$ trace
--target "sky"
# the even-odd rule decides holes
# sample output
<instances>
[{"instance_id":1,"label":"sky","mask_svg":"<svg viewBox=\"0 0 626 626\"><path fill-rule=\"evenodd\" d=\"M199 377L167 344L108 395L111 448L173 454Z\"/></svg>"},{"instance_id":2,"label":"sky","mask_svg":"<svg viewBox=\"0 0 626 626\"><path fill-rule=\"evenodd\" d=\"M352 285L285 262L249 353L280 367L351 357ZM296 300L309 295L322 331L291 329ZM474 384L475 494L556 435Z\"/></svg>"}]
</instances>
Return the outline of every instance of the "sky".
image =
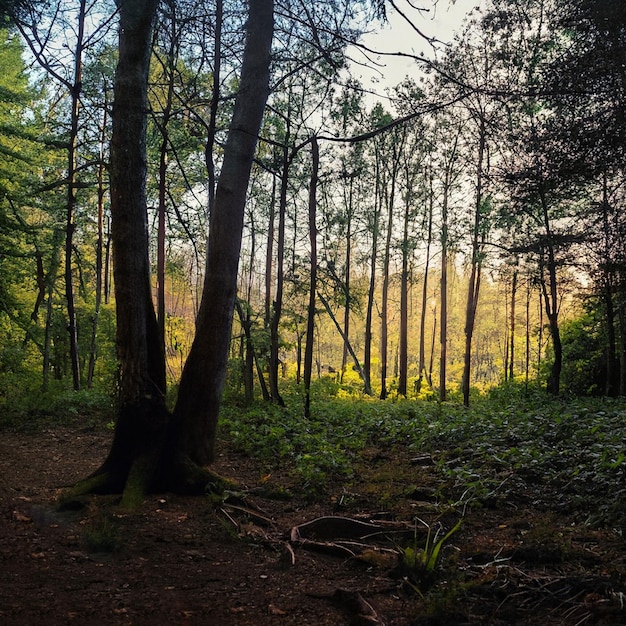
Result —
<instances>
[{"instance_id":1,"label":"sky","mask_svg":"<svg viewBox=\"0 0 626 626\"><path fill-rule=\"evenodd\" d=\"M485 4L485 0L439 0L435 3L431 0L396 0L395 4L402 13L411 19L419 30L427 37L434 37L444 43L450 42L461 27L464 19L475 7ZM377 32L365 36L362 41L367 47L383 52L398 52L433 57L436 52L424 38L420 37L398 12L389 6L387 12L388 24ZM419 65L412 59L384 56L372 57L382 65L377 71L371 71L356 64L352 65L353 75L360 78L364 86L383 95L385 88L395 86L407 75L414 75L419 72ZM353 58L357 59L362 58L359 53L353 53ZM427 8L429 11L418 11L415 7Z\"/></svg>"}]
</instances>

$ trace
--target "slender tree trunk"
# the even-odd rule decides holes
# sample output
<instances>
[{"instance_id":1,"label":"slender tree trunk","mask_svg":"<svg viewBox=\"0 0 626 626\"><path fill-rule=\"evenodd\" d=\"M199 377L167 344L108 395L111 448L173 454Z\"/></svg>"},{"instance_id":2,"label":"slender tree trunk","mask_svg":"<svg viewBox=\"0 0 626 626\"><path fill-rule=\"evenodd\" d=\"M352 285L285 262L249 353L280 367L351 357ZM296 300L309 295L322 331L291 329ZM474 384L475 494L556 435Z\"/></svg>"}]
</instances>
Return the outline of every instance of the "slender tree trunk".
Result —
<instances>
[{"instance_id":1,"label":"slender tree trunk","mask_svg":"<svg viewBox=\"0 0 626 626\"><path fill-rule=\"evenodd\" d=\"M427 375L427 380L430 388L433 389L433 371L434 367L435 347L436 339L437 321L437 317L436 306L433 309L433 325L432 334L430 355L429 364Z\"/></svg>"},{"instance_id":2,"label":"slender tree trunk","mask_svg":"<svg viewBox=\"0 0 626 626\"><path fill-rule=\"evenodd\" d=\"M54 287L58 274L61 262L61 252L63 236L63 231L56 229L53 234L52 245L52 251L50 265L46 277L46 314L44 334L43 361L43 368L42 387L45 392L48 389L51 365L51 347L52 342L51 335L54 295Z\"/></svg>"},{"instance_id":3,"label":"slender tree trunk","mask_svg":"<svg viewBox=\"0 0 626 626\"><path fill-rule=\"evenodd\" d=\"M349 186L348 209L347 215L346 238L346 249L344 285L344 290L345 304L343 330L346 337L350 336L351 283L352 241L353 194L354 178L355 177L351 176ZM349 352L347 343L344 341L342 353L342 361L340 375L341 382L343 382L343 378L346 370Z\"/></svg>"},{"instance_id":4,"label":"slender tree trunk","mask_svg":"<svg viewBox=\"0 0 626 626\"><path fill-rule=\"evenodd\" d=\"M313 357L315 316L316 312L317 266L317 228L316 223L317 201L317 193L319 162L319 148L317 140L314 136L311 141L312 161L312 169L309 193L309 227L310 249L310 283L309 300L307 312L307 325L304 364L304 377L305 399L304 414L306 419L310 418L310 394L311 374Z\"/></svg>"},{"instance_id":5,"label":"slender tree trunk","mask_svg":"<svg viewBox=\"0 0 626 626\"><path fill-rule=\"evenodd\" d=\"M447 381L448 305L448 274L449 252L449 208L450 194L455 176L454 169L460 133L460 127L454 138L453 144L447 157L444 169L442 206L441 211L441 266L440 289L441 306L440 319L440 381L439 398L442 403L447 399Z\"/></svg>"},{"instance_id":6,"label":"slender tree trunk","mask_svg":"<svg viewBox=\"0 0 626 626\"><path fill-rule=\"evenodd\" d=\"M363 369L364 379L364 383L371 388L371 362L372 340L372 328L374 301L374 291L376 283L377 244L378 235L377 230L373 234L371 257L370 278L367 302L365 326L364 347L364 364Z\"/></svg>"},{"instance_id":7,"label":"slender tree trunk","mask_svg":"<svg viewBox=\"0 0 626 626\"><path fill-rule=\"evenodd\" d=\"M619 328L619 358L620 370L619 375L619 396L626 396L626 298L622 287L618 294L617 298L618 302L617 305Z\"/></svg>"},{"instance_id":8,"label":"slender tree trunk","mask_svg":"<svg viewBox=\"0 0 626 626\"><path fill-rule=\"evenodd\" d=\"M423 376L426 372L425 349L426 320L428 293L428 285L432 238L433 222L433 210L434 196L432 176L429 176L430 181L428 219L427 242L425 256L425 260L424 275L422 289L422 297L420 321L419 348L419 375L417 392L421 391L421 385Z\"/></svg>"},{"instance_id":9,"label":"slender tree trunk","mask_svg":"<svg viewBox=\"0 0 626 626\"><path fill-rule=\"evenodd\" d=\"M410 214L410 196L407 190L405 202L405 207L403 225L402 256L400 310L399 359L398 393L406 397L407 393L408 371L408 299L409 265L408 261L409 255L409 241L408 230Z\"/></svg>"},{"instance_id":10,"label":"slender tree trunk","mask_svg":"<svg viewBox=\"0 0 626 626\"><path fill-rule=\"evenodd\" d=\"M207 132L207 139L205 147L205 160L208 176L208 218L210 223L215 203L215 188L216 184L215 165L213 157L220 95L221 65L222 30L223 14L223 0L216 0L215 33L213 58L214 60L212 94L208 127Z\"/></svg>"},{"instance_id":11,"label":"slender tree trunk","mask_svg":"<svg viewBox=\"0 0 626 626\"><path fill-rule=\"evenodd\" d=\"M605 395L610 396L617 396L619 387L617 375L618 371L616 353L617 346L616 342L615 323L614 290L614 271L611 263L605 263L603 271L605 314L605 321L607 332L606 359L606 372ZM603 179L603 190L602 213L605 259L611 259L611 237L609 223L609 206L607 176L604 172Z\"/></svg>"},{"instance_id":12,"label":"slender tree trunk","mask_svg":"<svg viewBox=\"0 0 626 626\"><path fill-rule=\"evenodd\" d=\"M245 404L249 406L252 404L254 395L254 366L255 358L251 332L250 306L247 302L245 311L238 299L235 304L236 308L244 335L243 375Z\"/></svg>"},{"instance_id":13,"label":"slender tree trunk","mask_svg":"<svg viewBox=\"0 0 626 626\"><path fill-rule=\"evenodd\" d=\"M372 239L370 263L370 275L365 324L363 377L365 388L371 389L371 358L372 336L372 322L376 281L376 268L378 260L378 246L379 226L381 202L380 199L380 166L377 159L376 163L374 203L374 208L371 227L372 231Z\"/></svg>"},{"instance_id":14,"label":"slender tree trunk","mask_svg":"<svg viewBox=\"0 0 626 626\"><path fill-rule=\"evenodd\" d=\"M364 393L367 395L372 395L372 391L368 380L365 376L365 374L357 356L347 336L345 335L343 330L337 319L333 313L329 303L319 291L318 296L328 314L344 342L353 361L355 367L364 382Z\"/></svg>"},{"instance_id":15,"label":"slender tree trunk","mask_svg":"<svg viewBox=\"0 0 626 626\"><path fill-rule=\"evenodd\" d=\"M388 396L387 383L386 384L388 363L388 308L389 286L389 274L391 247L391 240L393 224L393 193L387 198L388 204L388 212L387 229L383 267L383 274L382 295L380 316L381 320L380 353L381 363L381 386L380 399L383 400Z\"/></svg>"},{"instance_id":16,"label":"slender tree trunk","mask_svg":"<svg viewBox=\"0 0 626 626\"><path fill-rule=\"evenodd\" d=\"M391 252L391 244L393 232L393 219L396 187L398 172L398 165L399 155L405 142L403 137L400 145L393 144L390 184L390 189L387 197L388 207L387 231L386 235L384 261L383 264L383 277L381 311L381 388L380 399L385 399L388 393L387 386L388 354L388 309L390 274Z\"/></svg>"},{"instance_id":17,"label":"slender tree trunk","mask_svg":"<svg viewBox=\"0 0 626 626\"><path fill-rule=\"evenodd\" d=\"M65 284L68 318L68 330L70 337L70 356L74 389L79 391L81 384L77 320L74 295L72 262L73 258L73 237L75 229L77 155L78 129L80 113L80 100L82 85L82 60L86 11L86 0L80 0L77 30L77 40L74 61L74 79L71 90L71 124L68 153L68 184L66 226L65 263Z\"/></svg>"},{"instance_id":18,"label":"slender tree trunk","mask_svg":"<svg viewBox=\"0 0 626 626\"><path fill-rule=\"evenodd\" d=\"M444 192L442 211L441 252L440 293L441 304L440 321L440 364L439 377L440 383L439 398L443 403L446 399L447 371L446 373L447 359L447 298L448 282L447 278L448 266L448 202L448 189L446 185Z\"/></svg>"},{"instance_id":19,"label":"slender tree trunk","mask_svg":"<svg viewBox=\"0 0 626 626\"><path fill-rule=\"evenodd\" d=\"M531 348L530 319L530 309L532 292L531 283L529 280L527 283L525 316L526 325L525 330L525 383L526 390L527 392L530 380L530 370Z\"/></svg>"},{"instance_id":20,"label":"slender tree trunk","mask_svg":"<svg viewBox=\"0 0 626 626\"><path fill-rule=\"evenodd\" d=\"M111 247L112 249L111 232L110 217L106 219L104 254L103 283L103 289L104 301L107 306L110 302L111 284L110 276L111 278Z\"/></svg>"},{"instance_id":21,"label":"slender tree trunk","mask_svg":"<svg viewBox=\"0 0 626 626\"><path fill-rule=\"evenodd\" d=\"M560 379L562 367L562 348L558 316L559 310L555 250L554 252L553 238L548 215L548 204L543 187L540 187L540 195L546 238L546 249L542 256L541 284L542 288L546 313L548 320L554 355L554 358L547 383L547 391L554 395L558 395L560 390ZM548 270L547 285L544 268ZM545 253L547 257L547 263L543 258Z\"/></svg>"},{"instance_id":22,"label":"slender tree trunk","mask_svg":"<svg viewBox=\"0 0 626 626\"><path fill-rule=\"evenodd\" d=\"M278 236L276 253L276 290L272 308L270 323L270 348L269 373L270 393L273 401L280 406L284 406L284 402L281 396L278 383L280 362L279 355L279 328L282 312L284 281L284 258L288 184L289 178L289 169L291 162L288 151L289 137L288 128L283 149L283 157L279 204L279 215Z\"/></svg>"},{"instance_id":23,"label":"slender tree trunk","mask_svg":"<svg viewBox=\"0 0 626 626\"><path fill-rule=\"evenodd\" d=\"M90 389L93 384L97 353L97 333L102 300L103 282L103 261L104 239L104 211L105 185L104 181L105 171L105 147L107 124L107 110L108 106L105 91L105 100L103 112L102 129L100 140L100 158L98 168L98 216L97 220L98 230L96 249L95 272L96 276L94 313L92 323L92 330L87 380L87 385Z\"/></svg>"},{"instance_id":24,"label":"slender tree trunk","mask_svg":"<svg viewBox=\"0 0 626 626\"><path fill-rule=\"evenodd\" d=\"M508 356L509 360L508 378L511 382L514 377L515 345L516 315L517 286L518 282L518 260L516 257L516 263L513 273L511 293L510 315L509 334L509 352Z\"/></svg>"},{"instance_id":25,"label":"slender tree trunk","mask_svg":"<svg viewBox=\"0 0 626 626\"><path fill-rule=\"evenodd\" d=\"M224 158L217 188L214 211L211 219L203 295L198 316L196 334L180 382L178 400L174 411L178 428L178 452L200 466L213 461L216 430L223 387L226 378L228 350L237 285L237 275L242 236L245 201L258 136L269 88L270 51L273 34L273 0L249 0L248 32L238 92L227 141L224 150Z\"/></svg>"},{"instance_id":26,"label":"slender tree trunk","mask_svg":"<svg viewBox=\"0 0 626 626\"><path fill-rule=\"evenodd\" d=\"M483 221L483 188L484 166L486 147L485 117L480 116L479 123L479 140L477 164L475 211L472 235L472 245L471 268L466 306L464 365L461 384L463 396L464 406L469 407L470 401L471 375L471 360L472 342L479 299L482 267L482 258L485 239Z\"/></svg>"},{"instance_id":27,"label":"slender tree trunk","mask_svg":"<svg viewBox=\"0 0 626 626\"><path fill-rule=\"evenodd\" d=\"M482 264L480 260L473 260L468 287L468 293L466 305L465 335L464 366L462 377L462 389L464 406L469 407L470 403L471 377L471 356L472 342L479 296L481 278Z\"/></svg>"},{"instance_id":28,"label":"slender tree trunk","mask_svg":"<svg viewBox=\"0 0 626 626\"><path fill-rule=\"evenodd\" d=\"M165 343L165 320L166 316L165 295L165 261L166 253L165 249L166 237L166 212L167 178L168 146L169 141L167 126L169 114L166 107L161 127L162 139L160 148L159 169L159 189L158 212L157 243L157 317L160 337L162 342Z\"/></svg>"}]
</instances>

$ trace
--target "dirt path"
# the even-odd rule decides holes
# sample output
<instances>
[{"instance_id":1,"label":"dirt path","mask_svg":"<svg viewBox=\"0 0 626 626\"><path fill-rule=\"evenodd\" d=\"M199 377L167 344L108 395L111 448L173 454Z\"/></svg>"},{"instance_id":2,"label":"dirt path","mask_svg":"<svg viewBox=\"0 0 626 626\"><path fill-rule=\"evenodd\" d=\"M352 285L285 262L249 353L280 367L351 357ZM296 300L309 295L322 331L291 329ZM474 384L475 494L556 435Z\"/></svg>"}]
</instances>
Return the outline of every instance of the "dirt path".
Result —
<instances>
[{"instance_id":1,"label":"dirt path","mask_svg":"<svg viewBox=\"0 0 626 626\"><path fill-rule=\"evenodd\" d=\"M240 482L241 490L224 503L213 498L184 498L167 494L152 497L132 516L119 511L114 498L94 498L80 511L56 512L55 501L60 489L96 468L107 452L111 434L108 430L77 427L46 429L36 434L0 432L0 623L7 625L105 624L164 625L187 624L226 626L381 624L400 626L435 624L626 624L623 594L626 590L626 556L623 536L613 529L595 530L576 526L547 510L535 510L527 493L492 510L467 509L462 528L448 541L441 570L432 581L401 568L393 541L364 550L371 540L351 539L357 558L336 550L340 537L323 537L328 553L290 541L290 530L295 526L326 515L410 526L418 516L433 527L437 519L448 529L461 512L444 508L435 498L440 481L432 467L412 464L406 455L365 451L359 480L337 485L314 503L297 497L287 500L270 497L294 488L288 475L265 476L255 461L232 452L225 444L215 470Z\"/></svg>"}]
</instances>

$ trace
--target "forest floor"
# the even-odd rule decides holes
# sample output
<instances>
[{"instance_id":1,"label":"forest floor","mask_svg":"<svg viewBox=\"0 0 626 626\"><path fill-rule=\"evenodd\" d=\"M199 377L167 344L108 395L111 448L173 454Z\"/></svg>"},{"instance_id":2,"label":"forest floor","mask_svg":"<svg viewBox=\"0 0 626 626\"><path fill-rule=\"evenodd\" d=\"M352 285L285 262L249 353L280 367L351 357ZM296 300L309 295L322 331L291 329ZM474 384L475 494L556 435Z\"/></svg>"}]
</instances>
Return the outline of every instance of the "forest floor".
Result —
<instances>
[{"instance_id":1,"label":"forest floor","mask_svg":"<svg viewBox=\"0 0 626 626\"><path fill-rule=\"evenodd\" d=\"M62 489L97 468L109 449L111 429L76 422L44 427L28 432L11 430L0 433L0 624L76 625L282 625L315 626L349 624L394 625L626 624L626 551L621 529L588 527L552 510L549 484L529 488L489 507L440 502L441 477L427 456L414 458L406 449L363 449L354 478L333 483L313 497L304 493L287 469L269 475L257 461L234 450L227 441L221 441L215 470L239 485L222 498L154 495L132 514L120 509L116 498L100 496L87 500L79 510L59 511L55 504ZM463 525L444 541L433 572L425 565L418 544L431 557L443 534L454 528L461 516Z\"/></svg>"}]
</instances>

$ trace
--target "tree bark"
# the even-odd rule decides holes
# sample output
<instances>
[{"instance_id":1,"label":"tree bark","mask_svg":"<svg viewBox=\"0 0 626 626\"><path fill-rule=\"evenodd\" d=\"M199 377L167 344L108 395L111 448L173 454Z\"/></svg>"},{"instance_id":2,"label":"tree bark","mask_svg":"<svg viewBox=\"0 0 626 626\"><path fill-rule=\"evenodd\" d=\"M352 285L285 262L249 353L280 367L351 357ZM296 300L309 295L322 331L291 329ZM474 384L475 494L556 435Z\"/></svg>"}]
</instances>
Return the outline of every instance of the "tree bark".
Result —
<instances>
[{"instance_id":1,"label":"tree bark","mask_svg":"<svg viewBox=\"0 0 626 626\"><path fill-rule=\"evenodd\" d=\"M304 374L305 402L304 413L306 419L310 418L310 390L313 355L316 306L317 272L317 228L316 224L317 202L317 193L319 162L319 148L317 140L314 136L311 141L312 163L312 171L309 192L309 227L310 249L310 288L307 315L307 325L304 361Z\"/></svg>"},{"instance_id":2,"label":"tree bark","mask_svg":"<svg viewBox=\"0 0 626 626\"><path fill-rule=\"evenodd\" d=\"M226 376L228 351L237 284L237 275L242 236L244 211L249 179L260 127L269 89L270 50L273 34L273 2L269 0L249 0L248 33L241 71L240 84L224 153L224 158L216 193L214 212L211 217L203 295L198 316L196 334L180 382L178 400L174 411L177 452L198 465L207 465L213 461L216 430L222 393Z\"/></svg>"},{"instance_id":3,"label":"tree bark","mask_svg":"<svg viewBox=\"0 0 626 626\"><path fill-rule=\"evenodd\" d=\"M516 259L516 265L514 269L513 274L511 293L509 336L509 350L508 354L509 358L508 375L508 380L512 381L514 377L515 351L516 312L516 311L518 276L518 259Z\"/></svg>"},{"instance_id":4,"label":"tree bark","mask_svg":"<svg viewBox=\"0 0 626 626\"><path fill-rule=\"evenodd\" d=\"M82 88L82 59L84 40L86 9L86 0L81 0L79 6L79 12L77 28L77 39L74 60L74 70L73 83L71 87L71 125L68 152L68 171L67 175L68 183L66 217L65 268L65 285L68 319L67 327L70 337L70 356L74 389L79 390L81 385L77 320L74 295L72 262L73 258L73 237L76 226L75 222L76 202L76 185L78 137L78 130L80 111L80 96Z\"/></svg>"},{"instance_id":5,"label":"tree bark","mask_svg":"<svg viewBox=\"0 0 626 626\"><path fill-rule=\"evenodd\" d=\"M288 121L283 154L279 201L278 234L276 252L276 287L275 298L272 304L270 319L270 347L269 374L270 392L272 400L280 406L284 406L284 402L281 396L278 384L279 370L279 345L280 341L279 328L282 311L284 283L284 261L287 197L289 177L289 170L291 159L288 152L289 138L289 119Z\"/></svg>"},{"instance_id":6,"label":"tree bark","mask_svg":"<svg viewBox=\"0 0 626 626\"><path fill-rule=\"evenodd\" d=\"M80 487L92 491L124 491L123 502L129 505L136 503L154 482L168 417L165 407L165 359L159 338L157 322L152 301L148 249L146 190L146 149L147 85L153 26L159 0L139 0L133 3L119 2L119 55L115 78L110 166L113 259L117 321L117 344L119 368L119 411L113 443L108 456L101 467Z\"/></svg>"},{"instance_id":7,"label":"tree bark","mask_svg":"<svg viewBox=\"0 0 626 626\"><path fill-rule=\"evenodd\" d=\"M344 310L343 330L345 337L350 337L351 288L352 239L353 200L354 175L349 177L349 190L347 206L346 245L345 267L344 282L343 281L345 303ZM341 382L343 382L348 360L348 344L344 341L342 353L342 361L340 375Z\"/></svg>"},{"instance_id":8,"label":"tree bark","mask_svg":"<svg viewBox=\"0 0 626 626\"><path fill-rule=\"evenodd\" d=\"M408 261L409 257L409 236L408 229L410 217L410 195L407 189L406 195L403 224L402 257L400 309L399 361L398 393L406 397L407 395L408 371L408 303L409 265Z\"/></svg>"},{"instance_id":9,"label":"tree bark","mask_svg":"<svg viewBox=\"0 0 626 626\"><path fill-rule=\"evenodd\" d=\"M416 393L421 392L421 385L425 372L429 381L431 380L426 370L425 349L426 314L427 310L428 288L428 284L431 255L430 253L432 241L433 221L433 213L434 195L432 174L429 174L428 218L427 242L425 256L425 262L423 283L422 290L422 298L420 320L419 349L419 372Z\"/></svg>"},{"instance_id":10,"label":"tree bark","mask_svg":"<svg viewBox=\"0 0 626 626\"><path fill-rule=\"evenodd\" d=\"M462 377L462 389L464 406L469 408L470 400L471 374L471 354L473 334L475 325L476 313L479 299L482 268L482 258L485 239L484 234L484 229L482 216L483 206L483 186L484 164L486 148L486 134L484 118L481 114L479 122L479 139L477 168L475 210L472 234L471 268L466 306L464 365Z\"/></svg>"},{"instance_id":11,"label":"tree bark","mask_svg":"<svg viewBox=\"0 0 626 626\"><path fill-rule=\"evenodd\" d=\"M562 347L559 323L559 306L556 259L553 238L548 209L548 203L544 187L540 185L539 194L541 202L543 220L545 231L545 250L541 250L541 271L540 275L545 309L554 353L552 366L547 381L547 391L556 396L560 391L560 381L562 366ZM546 283L545 270L547 270L548 278ZM545 257L547 255L547 263Z\"/></svg>"},{"instance_id":12,"label":"tree bark","mask_svg":"<svg viewBox=\"0 0 626 626\"><path fill-rule=\"evenodd\" d=\"M392 166L391 181L391 187L387 197L388 210L387 229L385 244L385 251L383 263L383 276L381 310L381 333L380 342L381 364L381 386L380 399L385 399L388 393L387 386L388 352L388 303L389 293L391 249L391 242L393 230L393 217L395 197L395 189L397 170L396 166L397 164L394 145L394 157Z\"/></svg>"},{"instance_id":13,"label":"tree bark","mask_svg":"<svg viewBox=\"0 0 626 626\"><path fill-rule=\"evenodd\" d=\"M372 235L370 265L369 287L366 314L364 344L364 354L363 375L365 387L371 389L371 358L372 336L372 324L374 301L374 295L376 283L376 273L378 258L378 246L379 228L381 205L380 195L381 191L379 158L377 156L375 166L375 181L374 204L371 227Z\"/></svg>"},{"instance_id":14,"label":"tree bark","mask_svg":"<svg viewBox=\"0 0 626 626\"><path fill-rule=\"evenodd\" d=\"M98 233L96 247L95 272L95 303L92 324L92 330L87 379L87 387L92 388L95 372L97 349L97 334L102 301L103 281L104 226L105 170L105 147L107 120L107 95L105 90L105 96L100 143L100 160L98 166L98 212L97 223Z\"/></svg>"}]
</instances>

